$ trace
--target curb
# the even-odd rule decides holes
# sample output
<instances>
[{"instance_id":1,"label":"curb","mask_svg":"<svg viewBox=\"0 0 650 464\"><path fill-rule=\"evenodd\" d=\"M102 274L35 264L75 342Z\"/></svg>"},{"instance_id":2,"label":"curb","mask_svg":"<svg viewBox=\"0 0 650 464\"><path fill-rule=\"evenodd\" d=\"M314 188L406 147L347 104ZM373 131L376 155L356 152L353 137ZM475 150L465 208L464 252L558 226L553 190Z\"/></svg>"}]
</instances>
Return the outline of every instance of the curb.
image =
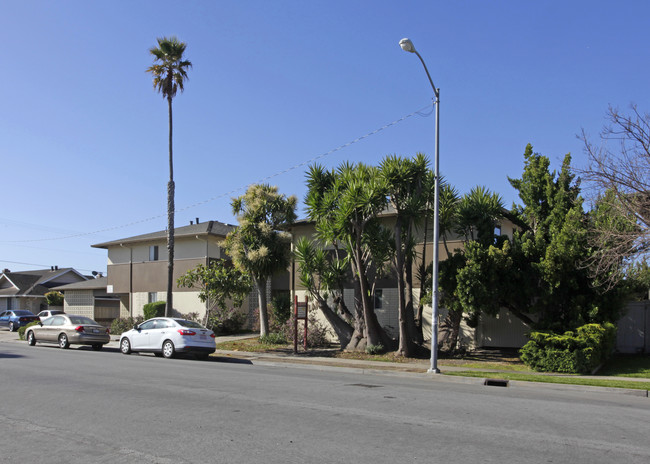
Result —
<instances>
[{"instance_id":1,"label":"curb","mask_svg":"<svg viewBox=\"0 0 650 464\"><path fill-rule=\"evenodd\" d=\"M412 364L399 364L379 363L387 364L384 369L379 366L368 366L364 361L346 360L344 365L335 361L328 361L322 364L301 358L295 359L289 356L270 355L263 353L217 350L214 355L227 359L239 359L248 361L252 364L259 365L280 367L289 365L293 368L352 373L363 375L377 375L403 377L412 377L422 379L429 379L438 382L485 386L493 386L503 388L531 388L561 391L578 391L596 393L619 394L638 397L650 397L649 390L554 383L544 382L513 380L491 382L489 377L467 377L455 375L433 374L426 372L427 366L422 367Z\"/></svg>"},{"instance_id":2,"label":"curb","mask_svg":"<svg viewBox=\"0 0 650 464\"><path fill-rule=\"evenodd\" d=\"M297 358L289 355L283 356L265 353L218 350L212 355L217 358L222 358L220 362L243 363L257 365L280 367L290 366L297 369L307 369L324 371L353 373L361 375L370 375L404 377L410 377L448 383L506 388L514 387L519 388L531 388L561 391L578 391L594 393L619 394L629 396L649 398L650 394L649 390L552 383L531 381L509 380L505 381L492 379L485 377L466 377L457 375L431 374L427 372L428 364L404 363L393 363L373 362L353 360L342 360L334 361L329 358L322 360L307 357L303 358ZM115 338L105 346L119 350L119 339ZM0 340L0 342L25 343L25 341L17 339ZM456 368L448 366L442 371L467 370L466 368ZM625 377L620 380L630 380Z\"/></svg>"}]
</instances>

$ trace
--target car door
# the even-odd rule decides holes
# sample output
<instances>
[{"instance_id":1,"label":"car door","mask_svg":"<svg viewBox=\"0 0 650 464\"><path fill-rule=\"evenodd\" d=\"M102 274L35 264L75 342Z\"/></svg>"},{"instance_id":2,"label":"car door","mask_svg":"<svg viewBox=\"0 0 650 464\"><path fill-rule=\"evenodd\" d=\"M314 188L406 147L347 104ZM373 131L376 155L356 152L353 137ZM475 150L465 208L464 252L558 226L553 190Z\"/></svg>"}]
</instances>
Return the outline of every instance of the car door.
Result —
<instances>
[{"instance_id":1,"label":"car door","mask_svg":"<svg viewBox=\"0 0 650 464\"><path fill-rule=\"evenodd\" d=\"M149 332L149 339L150 349L157 350L161 350L163 341L168 338L168 333L172 324L171 322L164 319L158 319L154 321L154 327Z\"/></svg>"},{"instance_id":2,"label":"car door","mask_svg":"<svg viewBox=\"0 0 650 464\"><path fill-rule=\"evenodd\" d=\"M7 311L3 311L5 312L0 313L0 327L8 327L9 317L9 312Z\"/></svg>"},{"instance_id":3,"label":"car door","mask_svg":"<svg viewBox=\"0 0 650 464\"><path fill-rule=\"evenodd\" d=\"M132 349L135 351L140 350L146 350L150 349L149 338L149 332L153 329L154 325L154 320L149 320L139 325L137 331L135 328L130 336Z\"/></svg>"},{"instance_id":4,"label":"car door","mask_svg":"<svg viewBox=\"0 0 650 464\"><path fill-rule=\"evenodd\" d=\"M37 333L37 338L46 341L57 341L61 326L65 325L67 321L61 316L54 316L46 319L43 325Z\"/></svg>"}]
</instances>

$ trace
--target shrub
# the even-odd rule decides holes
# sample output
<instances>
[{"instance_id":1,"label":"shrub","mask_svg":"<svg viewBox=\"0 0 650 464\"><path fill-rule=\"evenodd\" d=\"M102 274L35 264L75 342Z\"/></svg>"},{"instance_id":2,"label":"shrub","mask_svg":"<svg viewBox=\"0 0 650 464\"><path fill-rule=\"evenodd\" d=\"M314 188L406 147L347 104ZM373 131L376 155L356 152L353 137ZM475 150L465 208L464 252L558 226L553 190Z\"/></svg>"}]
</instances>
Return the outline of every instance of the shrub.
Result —
<instances>
[{"instance_id":1,"label":"shrub","mask_svg":"<svg viewBox=\"0 0 650 464\"><path fill-rule=\"evenodd\" d=\"M137 318L130 317L114 319L111 324L110 329L110 334L118 335L131 329L136 325L142 323L144 320L142 316L135 317Z\"/></svg>"},{"instance_id":2,"label":"shrub","mask_svg":"<svg viewBox=\"0 0 650 464\"><path fill-rule=\"evenodd\" d=\"M385 349L383 345L379 344L380 345L367 345L365 350L367 354L374 355L381 354L385 352Z\"/></svg>"},{"instance_id":3,"label":"shrub","mask_svg":"<svg viewBox=\"0 0 650 464\"><path fill-rule=\"evenodd\" d=\"M144 318L146 320L156 317L161 317L165 316L166 301L158 301L146 304L145 304L143 308Z\"/></svg>"},{"instance_id":4,"label":"shrub","mask_svg":"<svg viewBox=\"0 0 650 464\"><path fill-rule=\"evenodd\" d=\"M25 326L20 327L18 330L19 339L22 340L26 339L25 338L25 333L27 328L36 325L40 323L38 321L34 321L29 323Z\"/></svg>"},{"instance_id":5,"label":"shrub","mask_svg":"<svg viewBox=\"0 0 650 464\"><path fill-rule=\"evenodd\" d=\"M272 310L271 312L276 323L281 326L285 324L290 319L292 306L291 297L289 293L284 293L276 296L272 299L271 306Z\"/></svg>"},{"instance_id":6,"label":"shrub","mask_svg":"<svg viewBox=\"0 0 650 464\"><path fill-rule=\"evenodd\" d=\"M307 346L311 348L320 347L330 347L330 342L329 336L331 331L319 321L311 311L308 316ZM292 315L290 319L282 326L280 332L290 343L294 343L294 315ZM298 345L304 345L304 327L301 320L299 321L298 328Z\"/></svg>"},{"instance_id":7,"label":"shrub","mask_svg":"<svg viewBox=\"0 0 650 464\"><path fill-rule=\"evenodd\" d=\"M46 301L49 306L63 306L64 302L64 296L61 292L55 291L49 291L51 292L47 292L44 296Z\"/></svg>"},{"instance_id":8,"label":"shrub","mask_svg":"<svg viewBox=\"0 0 650 464\"><path fill-rule=\"evenodd\" d=\"M282 323L278 320L274 310L272 304L267 306L267 313L269 324L269 333L278 333L282 331L285 323ZM250 327L252 331L256 332L260 332L259 311L259 307L256 307L254 311L251 314L251 322Z\"/></svg>"},{"instance_id":9,"label":"shrub","mask_svg":"<svg viewBox=\"0 0 650 464\"><path fill-rule=\"evenodd\" d=\"M263 344L282 345L286 345L288 342L284 335L280 333L272 333L261 337L259 337L259 342Z\"/></svg>"},{"instance_id":10,"label":"shrub","mask_svg":"<svg viewBox=\"0 0 650 464\"><path fill-rule=\"evenodd\" d=\"M206 326L214 332L221 334L229 334L241 332L246 322L247 316L240 308L216 308L210 311Z\"/></svg>"},{"instance_id":11,"label":"shrub","mask_svg":"<svg viewBox=\"0 0 650 464\"><path fill-rule=\"evenodd\" d=\"M600 324L588 324L560 335L548 332L532 332L529 341L520 351L522 361L533 370L547 372L582 373L590 373L611 355L615 342L616 330L614 325L610 323Z\"/></svg>"}]
</instances>

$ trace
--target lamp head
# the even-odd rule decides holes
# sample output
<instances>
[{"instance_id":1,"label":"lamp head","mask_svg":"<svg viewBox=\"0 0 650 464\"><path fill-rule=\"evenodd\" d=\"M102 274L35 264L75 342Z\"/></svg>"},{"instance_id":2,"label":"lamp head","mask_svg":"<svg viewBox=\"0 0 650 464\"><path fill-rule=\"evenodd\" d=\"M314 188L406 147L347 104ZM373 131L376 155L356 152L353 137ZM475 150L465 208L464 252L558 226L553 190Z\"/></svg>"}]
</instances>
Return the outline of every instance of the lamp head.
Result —
<instances>
[{"instance_id":1,"label":"lamp head","mask_svg":"<svg viewBox=\"0 0 650 464\"><path fill-rule=\"evenodd\" d=\"M415 48L413 44L410 39L406 38L404 38L400 40L399 44L401 48L405 51L413 53L415 52Z\"/></svg>"}]
</instances>

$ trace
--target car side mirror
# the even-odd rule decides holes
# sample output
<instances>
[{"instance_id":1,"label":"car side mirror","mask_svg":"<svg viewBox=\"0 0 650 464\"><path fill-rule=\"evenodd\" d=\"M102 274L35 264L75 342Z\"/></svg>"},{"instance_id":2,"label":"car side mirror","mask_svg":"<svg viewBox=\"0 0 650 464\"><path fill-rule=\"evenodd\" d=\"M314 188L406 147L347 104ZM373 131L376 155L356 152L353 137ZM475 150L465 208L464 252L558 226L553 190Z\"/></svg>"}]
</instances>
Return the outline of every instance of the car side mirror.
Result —
<instances>
[{"instance_id":1,"label":"car side mirror","mask_svg":"<svg viewBox=\"0 0 650 464\"><path fill-rule=\"evenodd\" d=\"M44 324L40 321L38 321L38 325L42 327L43 325Z\"/></svg>"},{"instance_id":2,"label":"car side mirror","mask_svg":"<svg viewBox=\"0 0 650 464\"><path fill-rule=\"evenodd\" d=\"M134 331L135 330L140 331L139 326L138 324L137 324L133 326Z\"/></svg>"}]
</instances>

